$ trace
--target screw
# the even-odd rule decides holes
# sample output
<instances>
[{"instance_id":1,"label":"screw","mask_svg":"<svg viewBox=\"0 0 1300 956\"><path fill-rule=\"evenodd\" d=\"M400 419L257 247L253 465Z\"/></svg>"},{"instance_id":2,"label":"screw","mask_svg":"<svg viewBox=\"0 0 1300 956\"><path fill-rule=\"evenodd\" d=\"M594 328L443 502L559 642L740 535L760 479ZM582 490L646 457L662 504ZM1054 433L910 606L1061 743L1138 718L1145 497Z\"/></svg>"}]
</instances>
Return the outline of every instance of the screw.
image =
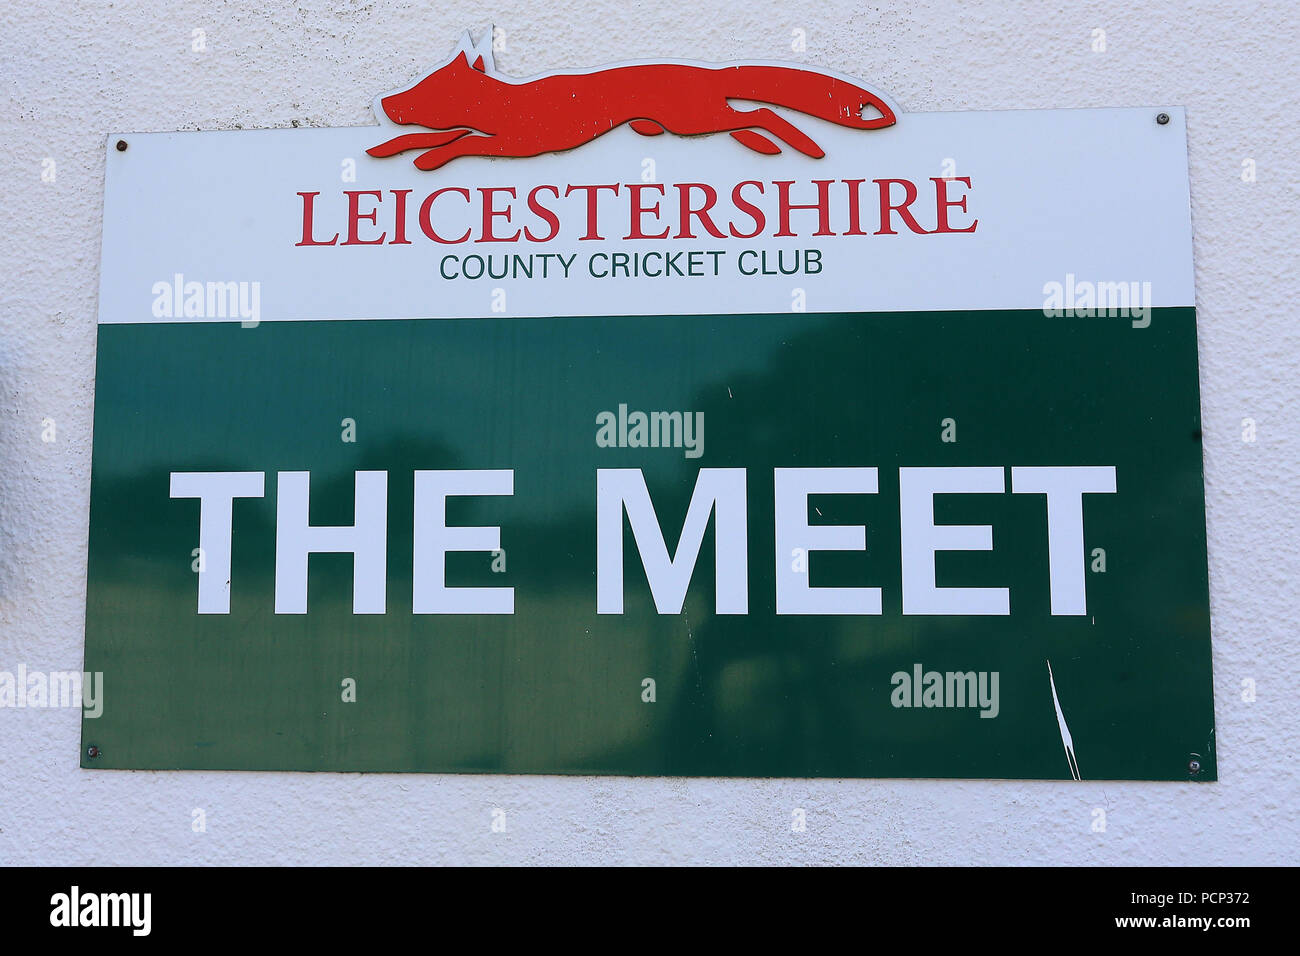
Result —
<instances>
[{"instance_id":1,"label":"screw","mask_svg":"<svg viewBox=\"0 0 1300 956\"><path fill-rule=\"evenodd\" d=\"M1167 125L1170 121L1170 115L1162 112L1157 115L1156 122L1160 125ZM119 148L125 148L120 142L119 144Z\"/></svg>"},{"instance_id":2,"label":"screw","mask_svg":"<svg viewBox=\"0 0 1300 956\"><path fill-rule=\"evenodd\" d=\"M127 148L127 144L125 140L118 140L116 144L116 148L119 152L126 151Z\"/></svg>"},{"instance_id":3,"label":"screw","mask_svg":"<svg viewBox=\"0 0 1300 956\"><path fill-rule=\"evenodd\" d=\"M1191 759L1188 764L1188 769L1191 774L1196 774L1200 772L1201 766L1200 761L1196 759Z\"/></svg>"},{"instance_id":4,"label":"screw","mask_svg":"<svg viewBox=\"0 0 1300 956\"><path fill-rule=\"evenodd\" d=\"M87 748L87 756L92 759L97 758L101 755L98 746L92 745Z\"/></svg>"}]
</instances>

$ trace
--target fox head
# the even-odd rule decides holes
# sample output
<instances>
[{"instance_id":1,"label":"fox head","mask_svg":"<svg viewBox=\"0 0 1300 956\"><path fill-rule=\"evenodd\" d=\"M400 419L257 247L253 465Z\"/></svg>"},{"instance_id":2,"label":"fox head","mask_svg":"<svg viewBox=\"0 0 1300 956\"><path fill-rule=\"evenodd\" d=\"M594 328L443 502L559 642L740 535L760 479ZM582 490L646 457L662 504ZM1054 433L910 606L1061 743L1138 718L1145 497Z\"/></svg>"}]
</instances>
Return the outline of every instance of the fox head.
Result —
<instances>
[{"instance_id":1,"label":"fox head","mask_svg":"<svg viewBox=\"0 0 1300 956\"><path fill-rule=\"evenodd\" d=\"M474 120L481 121L480 96L485 86L501 82L492 76L495 72L492 48L492 31L476 43L468 32L451 58L428 75L406 88L379 97L375 111L398 125L414 124L433 129L449 129L474 125Z\"/></svg>"}]
</instances>

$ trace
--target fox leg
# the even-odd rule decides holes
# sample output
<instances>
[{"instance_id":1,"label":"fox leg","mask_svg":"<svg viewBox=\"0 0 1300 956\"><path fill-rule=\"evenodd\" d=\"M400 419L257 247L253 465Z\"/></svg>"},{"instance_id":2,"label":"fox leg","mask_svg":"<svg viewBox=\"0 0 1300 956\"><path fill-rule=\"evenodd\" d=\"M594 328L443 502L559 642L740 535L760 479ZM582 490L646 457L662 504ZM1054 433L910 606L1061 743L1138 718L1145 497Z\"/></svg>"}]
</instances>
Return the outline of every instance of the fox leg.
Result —
<instances>
[{"instance_id":1,"label":"fox leg","mask_svg":"<svg viewBox=\"0 0 1300 956\"><path fill-rule=\"evenodd\" d=\"M752 130L745 129L733 131L729 134L738 142L750 149L766 155L775 155L781 152L780 147L764 136Z\"/></svg>"},{"instance_id":2,"label":"fox leg","mask_svg":"<svg viewBox=\"0 0 1300 956\"><path fill-rule=\"evenodd\" d=\"M496 138L490 135L467 135L452 142L432 148L420 154L414 161L415 167L425 171L432 171L461 156L474 155L493 155L502 153L500 146L491 142Z\"/></svg>"},{"instance_id":3,"label":"fox leg","mask_svg":"<svg viewBox=\"0 0 1300 956\"><path fill-rule=\"evenodd\" d=\"M366 150L369 155L377 157L386 157L415 148L430 148L443 145L467 134L470 130L457 129L446 131L432 131L424 133L415 133L402 135Z\"/></svg>"},{"instance_id":4,"label":"fox leg","mask_svg":"<svg viewBox=\"0 0 1300 956\"><path fill-rule=\"evenodd\" d=\"M816 158L822 158L825 154L818 144L792 124L766 107L747 111L733 111L735 115L748 121L745 125L750 125L766 131L804 154ZM763 152L767 152L748 139L743 139L733 132L732 136L750 148ZM764 138L747 130L738 132L750 132L751 137L760 141Z\"/></svg>"},{"instance_id":5,"label":"fox leg","mask_svg":"<svg viewBox=\"0 0 1300 956\"><path fill-rule=\"evenodd\" d=\"M427 171L434 170L461 156L497 156L520 157L534 156L549 152L558 152L580 144L555 145L543 143L529 137L519 138L504 134L481 133L476 135L466 135L454 141L428 150L420 154L414 161L415 167Z\"/></svg>"},{"instance_id":6,"label":"fox leg","mask_svg":"<svg viewBox=\"0 0 1300 956\"><path fill-rule=\"evenodd\" d=\"M755 130L761 130L801 152L815 158L824 157L824 151L809 137L792 124L770 109L739 110L727 104L718 111L704 115L694 114L685 119L656 120L662 127L678 135L689 135L727 131L739 142L746 147L768 155L780 153L779 147Z\"/></svg>"}]
</instances>

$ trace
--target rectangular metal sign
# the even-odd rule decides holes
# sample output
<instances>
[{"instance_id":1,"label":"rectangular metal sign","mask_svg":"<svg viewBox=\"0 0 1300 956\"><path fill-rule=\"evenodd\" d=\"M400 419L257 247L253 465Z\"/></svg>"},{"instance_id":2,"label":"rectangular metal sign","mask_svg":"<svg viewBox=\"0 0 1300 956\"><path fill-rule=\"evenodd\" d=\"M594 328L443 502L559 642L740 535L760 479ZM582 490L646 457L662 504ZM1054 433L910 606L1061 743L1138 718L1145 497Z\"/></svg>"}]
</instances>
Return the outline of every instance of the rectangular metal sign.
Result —
<instances>
[{"instance_id":1,"label":"rectangular metal sign","mask_svg":"<svg viewBox=\"0 0 1300 956\"><path fill-rule=\"evenodd\" d=\"M1188 780L1216 779L1196 338L1183 112L1174 108L907 114L835 74L763 64L711 69L673 62L510 80L470 42L433 76L378 101L382 127L114 135L108 141L90 526L85 670L103 674L102 713L84 718L82 766L101 768ZM771 104L735 120L700 111L716 95ZM824 107L849 89L861 94L849 114ZM626 106L652 67L664 82Z\"/></svg>"}]
</instances>

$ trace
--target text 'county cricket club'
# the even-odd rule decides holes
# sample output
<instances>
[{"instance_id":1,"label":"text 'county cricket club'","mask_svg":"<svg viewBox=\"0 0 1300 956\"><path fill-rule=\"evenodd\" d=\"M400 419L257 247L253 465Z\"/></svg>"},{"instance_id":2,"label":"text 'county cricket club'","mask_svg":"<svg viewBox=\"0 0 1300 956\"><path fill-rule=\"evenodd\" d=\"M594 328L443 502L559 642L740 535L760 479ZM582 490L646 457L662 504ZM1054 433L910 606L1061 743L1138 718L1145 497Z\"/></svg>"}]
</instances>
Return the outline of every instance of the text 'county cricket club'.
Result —
<instances>
[{"instance_id":1,"label":"text 'county cricket club'","mask_svg":"<svg viewBox=\"0 0 1300 956\"><path fill-rule=\"evenodd\" d=\"M377 126L116 134L108 139L97 354L84 672L97 678L82 724L85 768L829 777L1214 780L1216 775L1194 294L1184 115L1176 106L906 114L873 83L809 64L637 62L518 78L497 72L490 32L408 86L375 99Z\"/></svg>"}]
</instances>

